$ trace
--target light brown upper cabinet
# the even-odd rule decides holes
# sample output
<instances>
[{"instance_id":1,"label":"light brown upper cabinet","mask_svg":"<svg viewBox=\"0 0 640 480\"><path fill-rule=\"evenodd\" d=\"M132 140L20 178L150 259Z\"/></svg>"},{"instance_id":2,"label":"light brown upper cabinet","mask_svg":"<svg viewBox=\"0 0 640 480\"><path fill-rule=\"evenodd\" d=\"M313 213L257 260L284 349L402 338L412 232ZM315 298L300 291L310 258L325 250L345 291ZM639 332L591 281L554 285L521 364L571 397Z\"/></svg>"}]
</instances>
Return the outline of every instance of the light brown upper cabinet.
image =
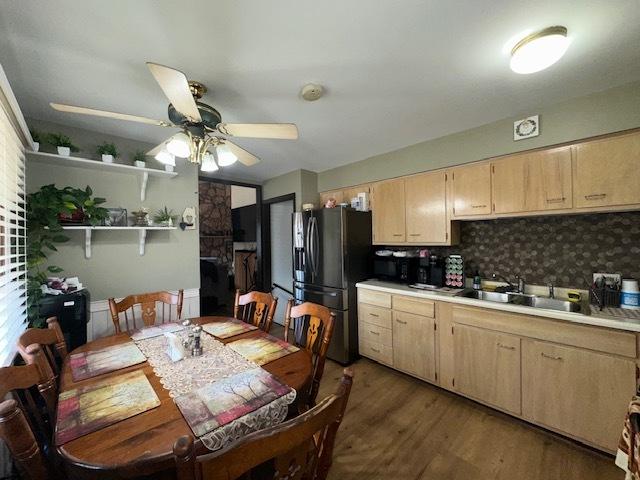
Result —
<instances>
[{"instance_id":1,"label":"light brown upper cabinet","mask_svg":"<svg viewBox=\"0 0 640 480\"><path fill-rule=\"evenodd\" d=\"M512 156L492 162L492 172L493 210L495 214L508 213L531 212L550 210L567 209L572 207L572 201L571 146Z\"/></svg>"},{"instance_id":2,"label":"light brown upper cabinet","mask_svg":"<svg viewBox=\"0 0 640 480\"><path fill-rule=\"evenodd\" d=\"M405 183L406 213L406 241L423 245L433 243L446 243L448 239L448 223L446 207L446 186L445 175L443 171L418 175L406 178Z\"/></svg>"},{"instance_id":3,"label":"light brown upper cabinet","mask_svg":"<svg viewBox=\"0 0 640 480\"><path fill-rule=\"evenodd\" d=\"M405 230L405 180L402 178L381 182L374 185L373 190L375 201L375 207L372 212L373 218L373 242L378 244L385 243L402 243L406 241Z\"/></svg>"},{"instance_id":4,"label":"light brown upper cabinet","mask_svg":"<svg viewBox=\"0 0 640 480\"><path fill-rule=\"evenodd\" d=\"M639 133L582 143L575 146L574 177L575 206L579 208L640 204L640 137Z\"/></svg>"},{"instance_id":5,"label":"light brown upper cabinet","mask_svg":"<svg viewBox=\"0 0 640 480\"><path fill-rule=\"evenodd\" d=\"M477 215L486 215L491 213L491 169L489 163L465 165L464 166L451 170L451 183L453 207L453 217L463 217Z\"/></svg>"},{"instance_id":6,"label":"light brown upper cabinet","mask_svg":"<svg viewBox=\"0 0 640 480\"><path fill-rule=\"evenodd\" d=\"M335 199L336 203L338 204L343 202L344 195L342 190L333 190L335 191L320 192L320 203L319 208L323 208L327 201L331 198Z\"/></svg>"}]
</instances>

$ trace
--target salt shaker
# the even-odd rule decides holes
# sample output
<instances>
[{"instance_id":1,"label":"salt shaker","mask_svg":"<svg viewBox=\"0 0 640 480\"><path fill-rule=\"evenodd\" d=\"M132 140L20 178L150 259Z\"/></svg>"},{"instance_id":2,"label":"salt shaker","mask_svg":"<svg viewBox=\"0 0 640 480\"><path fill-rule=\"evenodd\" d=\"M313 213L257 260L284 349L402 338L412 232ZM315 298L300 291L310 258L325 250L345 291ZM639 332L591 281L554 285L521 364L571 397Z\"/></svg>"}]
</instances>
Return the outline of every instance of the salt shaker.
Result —
<instances>
[{"instance_id":1,"label":"salt shaker","mask_svg":"<svg viewBox=\"0 0 640 480\"><path fill-rule=\"evenodd\" d=\"M202 355L203 351L201 344L201 338L202 326L197 325L192 328L193 336L193 345L191 351L191 356L198 356Z\"/></svg>"}]
</instances>

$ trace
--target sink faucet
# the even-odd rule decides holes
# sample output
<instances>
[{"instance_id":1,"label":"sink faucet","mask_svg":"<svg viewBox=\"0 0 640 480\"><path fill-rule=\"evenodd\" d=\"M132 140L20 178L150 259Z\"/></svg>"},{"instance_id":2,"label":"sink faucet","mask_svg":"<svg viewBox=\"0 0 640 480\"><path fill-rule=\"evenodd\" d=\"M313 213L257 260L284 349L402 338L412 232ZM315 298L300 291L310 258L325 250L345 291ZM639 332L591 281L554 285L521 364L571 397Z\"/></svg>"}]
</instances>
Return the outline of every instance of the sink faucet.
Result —
<instances>
[{"instance_id":1,"label":"sink faucet","mask_svg":"<svg viewBox=\"0 0 640 480\"><path fill-rule=\"evenodd\" d=\"M518 275L516 275L516 279L518 283L517 290L518 293L525 293L525 279Z\"/></svg>"},{"instance_id":2,"label":"sink faucet","mask_svg":"<svg viewBox=\"0 0 640 480\"><path fill-rule=\"evenodd\" d=\"M517 293L524 293L525 286L525 282L523 278L517 275L516 277L517 284L515 284L510 281L504 276L493 273L492 276L492 280L497 281L502 281L508 284L513 291Z\"/></svg>"},{"instance_id":3,"label":"sink faucet","mask_svg":"<svg viewBox=\"0 0 640 480\"><path fill-rule=\"evenodd\" d=\"M554 285L551 283L548 284L549 292L549 298L555 298Z\"/></svg>"}]
</instances>

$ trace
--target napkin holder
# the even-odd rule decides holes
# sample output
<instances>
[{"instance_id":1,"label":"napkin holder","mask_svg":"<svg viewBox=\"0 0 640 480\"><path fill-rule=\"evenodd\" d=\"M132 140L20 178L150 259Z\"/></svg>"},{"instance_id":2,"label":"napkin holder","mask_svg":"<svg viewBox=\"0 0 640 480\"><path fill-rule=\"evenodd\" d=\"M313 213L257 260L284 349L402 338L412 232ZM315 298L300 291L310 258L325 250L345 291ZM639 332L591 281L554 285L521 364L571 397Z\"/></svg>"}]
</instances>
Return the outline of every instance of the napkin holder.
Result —
<instances>
[{"instance_id":1,"label":"napkin holder","mask_svg":"<svg viewBox=\"0 0 640 480\"><path fill-rule=\"evenodd\" d=\"M168 347L167 348L167 354L173 362L179 361L185 358L186 354L185 350L179 337L173 333L168 332L163 335L167 338Z\"/></svg>"}]
</instances>

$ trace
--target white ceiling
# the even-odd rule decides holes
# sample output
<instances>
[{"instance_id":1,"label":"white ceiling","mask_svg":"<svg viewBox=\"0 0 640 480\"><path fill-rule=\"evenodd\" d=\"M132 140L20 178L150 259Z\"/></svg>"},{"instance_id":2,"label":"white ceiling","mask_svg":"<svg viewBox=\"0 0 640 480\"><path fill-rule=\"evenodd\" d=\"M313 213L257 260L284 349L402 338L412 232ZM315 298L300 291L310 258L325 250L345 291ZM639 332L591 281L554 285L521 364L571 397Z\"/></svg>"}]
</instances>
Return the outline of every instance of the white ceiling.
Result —
<instances>
[{"instance_id":1,"label":"white ceiling","mask_svg":"<svg viewBox=\"0 0 640 480\"><path fill-rule=\"evenodd\" d=\"M305 0L135 0L31 0L0 3L0 59L26 116L157 143L168 135L163 128L53 112L47 102L54 101L166 119L166 100L143 62L152 61L182 69L189 78L202 81L211 89L204 100L218 108L226 122L296 122L300 131L299 141L241 140L237 142L263 159L257 167L232 166L225 173L258 181L299 168L319 171L514 115L534 113L538 107L640 79L640 5L638 0L383 0L327 0L312 2ZM572 44L564 58L550 69L527 77L510 72L504 43L520 32L557 24L567 25ZM311 80L325 85L328 95L315 103L304 102L297 96L301 86Z\"/></svg>"}]
</instances>

